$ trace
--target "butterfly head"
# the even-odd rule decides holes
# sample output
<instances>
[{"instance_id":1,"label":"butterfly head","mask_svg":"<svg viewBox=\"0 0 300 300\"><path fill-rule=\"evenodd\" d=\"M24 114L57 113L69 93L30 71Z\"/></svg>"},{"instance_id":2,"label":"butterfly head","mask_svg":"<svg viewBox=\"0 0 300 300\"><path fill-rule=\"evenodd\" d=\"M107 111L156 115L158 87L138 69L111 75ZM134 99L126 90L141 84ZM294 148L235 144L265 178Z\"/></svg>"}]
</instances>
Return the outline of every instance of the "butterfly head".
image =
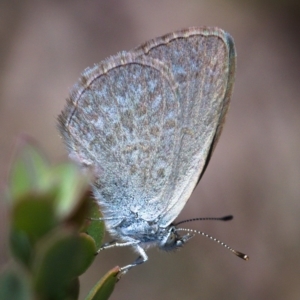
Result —
<instances>
[{"instance_id":1,"label":"butterfly head","mask_svg":"<svg viewBox=\"0 0 300 300\"><path fill-rule=\"evenodd\" d=\"M174 225L172 225L165 229L165 230L160 241L159 246L160 249L166 251L172 251L181 248L186 242L192 238L195 234L188 233L182 236L179 235L177 229Z\"/></svg>"}]
</instances>

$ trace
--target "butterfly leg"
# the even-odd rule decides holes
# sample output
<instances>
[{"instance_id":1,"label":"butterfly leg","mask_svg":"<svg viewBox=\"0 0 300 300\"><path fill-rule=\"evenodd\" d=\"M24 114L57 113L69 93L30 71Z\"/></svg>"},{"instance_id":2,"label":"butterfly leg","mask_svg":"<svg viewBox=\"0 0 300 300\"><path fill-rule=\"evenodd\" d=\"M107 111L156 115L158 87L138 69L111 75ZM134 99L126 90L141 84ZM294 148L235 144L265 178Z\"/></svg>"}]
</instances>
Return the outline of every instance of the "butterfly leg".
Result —
<instances>
[{"instance_id":1,"label":"butterfly leg","mask_svg":"<svg viewBox=\"0 0 300 300\"><path fill-rule=\"evenodd\" d=\"M120 243L114 240L113 241L103 244L100 248L96 253L97 254L101 253L100 252L100 251L116 247L120 247L131 246L139 242L126 242Z\"/></svg>"},{"instance_id":2,"label":"butterfly leg","mask_svg":"<svg viewBox=\"0 0 300 300\"><path fill-rule=\"evenodd\" d=\"M120 272L118 276L119 279L124 275L132 268L145 262L149 259L145 251L142 247L138 245L139 241L131 241L127 242L119 243L113 240L113 241L103 244L96 254L97 255L100 251L115 247L120 247L131 246L135 247L135 250L139 253L139 257L132 263L120 268Z\"/></svg>"},{"instance_id":3,"label":"butterfly leg","mask_svg":"<svg viewBox=\"0 0 300 300\"><path fill-rule=\"evenodd\" d=\"M121 276L127 273L130 269L147 261L148 259L148 257L146 253L142 247L138 245L137 244L135 248L139 253L140 254L139 256L134 262L130 264L120 268L120 274Z\"/></svg>"}]
</instances>

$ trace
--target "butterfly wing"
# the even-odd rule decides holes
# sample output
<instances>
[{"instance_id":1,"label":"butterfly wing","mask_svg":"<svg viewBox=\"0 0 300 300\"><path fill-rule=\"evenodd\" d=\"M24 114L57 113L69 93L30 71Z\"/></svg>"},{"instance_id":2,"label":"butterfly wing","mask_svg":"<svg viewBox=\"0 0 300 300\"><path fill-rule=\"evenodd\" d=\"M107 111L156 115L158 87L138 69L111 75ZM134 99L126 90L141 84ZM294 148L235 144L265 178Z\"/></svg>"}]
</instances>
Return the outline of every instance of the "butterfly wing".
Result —
<instances>
[{"instance_id":1,"label":"butterfly wing","mask_svg":"<svg viewBox=\"0 0 300 300\"><path fill-rule=\"evenodd\" d=\"M79 81L74 87L67 105L59 118L59 128L69 149L70 157L79 162L83 166L92 168L95 176L94 193L100 204L104 207L105 217L114 219L109 224L114 226L134 213L145 220L158 220L160 226L166 226L174 220L180 212L191 194L206 166L220 134L222 126L229 102L235 66L235 54L232 40L229 35L219 29L191 28L186 30L173 33L153 40L128 53L122 53L86 70Z\"/></svg>"},{"instance_id":2,"label":"butterfly wing","mask_svg":"<svg viewBox=\"0 0 300 300\"><path fill-rule=\"evenodd\" d=\"M109 219L109 227L114 227L122 220L129 219L133 212L146 220L152 220L158 217L166 208L166 203L160 201L166 193L173 171L172 167L177 158L180 141L179 106L177 86L172 75L164 64L155 59L144 57L138 57L134 54L124 52L90 68L86 69L72 91L65 108L59 118L59 129L67 145L71 158L86 168L92 168L95 176L94 189L94 195L104 209L104 217Z\"/></svg>"},{"instance_id":3,"label":"butterfly wing","mask_svg":"<svg viewBox=\"0 0 300 300\"><path fill-rule=\"evenodd\" d=\"M190 28L185 30L176 32L150 41L132 51L138 55L157 59L168 66L178 85L178 99L180 107L180 113L178 121L180 125L180 148L178 156L174 162L169 187L166 191L166 196L163 200L167 204L165 212L160 217L160 223L162 227L169 225L178 215L186 203L204 171L219 138L228 108L234 79L235 65L235 50L233 41L229 34L217 28Z\"/></svg>"}]
</instances>

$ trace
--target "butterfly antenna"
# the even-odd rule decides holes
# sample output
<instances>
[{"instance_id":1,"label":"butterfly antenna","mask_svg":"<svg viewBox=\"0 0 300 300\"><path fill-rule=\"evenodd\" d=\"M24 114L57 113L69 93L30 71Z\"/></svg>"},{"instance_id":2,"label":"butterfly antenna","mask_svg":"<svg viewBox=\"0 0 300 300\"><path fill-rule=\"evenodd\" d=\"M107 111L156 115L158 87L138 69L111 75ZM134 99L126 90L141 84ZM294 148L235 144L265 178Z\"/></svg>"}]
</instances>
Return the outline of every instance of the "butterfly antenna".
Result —
<instances>
[{"instance_id":1,"label":"butterfly antenna","mask_svg":"<svg viewBox=\"0 0 300 300\"><path fill-rule=\"evenodd\" d=\"M179 226L177 225L181 224L194 221L204 221L208 220L223 221L229 221L233 219L233 216L232 215L228 215L226 216L221 217L217 218L216 217L200 218L194 218L181 221L175 224L173 225L175 226Z\"/></svg>"},{"instance_id":2,"label":"butterfly antenna","mask_svg":"<svg viewBox=\"0 0 300 300\"><path fill-rule=\"evenodd\" d=\"M191 229L183 228L176 228L176 231L185 231L185 232L198 234L206 237L216 242L224 247L230 251L237 256L241 258L246 261L250 260L249 259L249 256L241 252L237 251L230 247L226 244L215 238L203 232Z\"/></svg>"}]
</instances>

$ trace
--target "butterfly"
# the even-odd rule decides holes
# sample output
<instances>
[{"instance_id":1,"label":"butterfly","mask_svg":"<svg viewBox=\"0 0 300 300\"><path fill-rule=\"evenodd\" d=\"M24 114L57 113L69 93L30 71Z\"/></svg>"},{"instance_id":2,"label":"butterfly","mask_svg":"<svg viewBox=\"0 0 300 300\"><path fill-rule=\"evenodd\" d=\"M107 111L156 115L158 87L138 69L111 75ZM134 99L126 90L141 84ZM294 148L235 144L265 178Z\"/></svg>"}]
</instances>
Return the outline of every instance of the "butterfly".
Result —
<instances>
[{"instance_id":1,"label":"butterfly","mask_svg":"<svg viewBox=\"0 0 300 300\"><path fill-rule=\"evenodd\" d=\"M148 260L146 249L152 246L168 251L181 247L197 233L210 237L206 234L190 229L178 228L174 221L185 205L202 176L208 164L220 136L229 104L235 75L236 53L232 37L222 29L208 27L200 28L192 27L153 39L130 51L124 51L101 62L85 70L71 92L64 109L58 118L60 131L68 150L70 158L86 169L92 170L94 177L92 184L93 193L102 210L106 227L115 240L102 246L100 250L118 246L131 246L139 255L138 260L120 269L124 274L131 268ZM239 257L247 260L248 256L235 250L215 239ZM226 221L232 217L218 218ZM180 235L180 231L185 231L185 235Z\"/></svg>"}]
</instances>

